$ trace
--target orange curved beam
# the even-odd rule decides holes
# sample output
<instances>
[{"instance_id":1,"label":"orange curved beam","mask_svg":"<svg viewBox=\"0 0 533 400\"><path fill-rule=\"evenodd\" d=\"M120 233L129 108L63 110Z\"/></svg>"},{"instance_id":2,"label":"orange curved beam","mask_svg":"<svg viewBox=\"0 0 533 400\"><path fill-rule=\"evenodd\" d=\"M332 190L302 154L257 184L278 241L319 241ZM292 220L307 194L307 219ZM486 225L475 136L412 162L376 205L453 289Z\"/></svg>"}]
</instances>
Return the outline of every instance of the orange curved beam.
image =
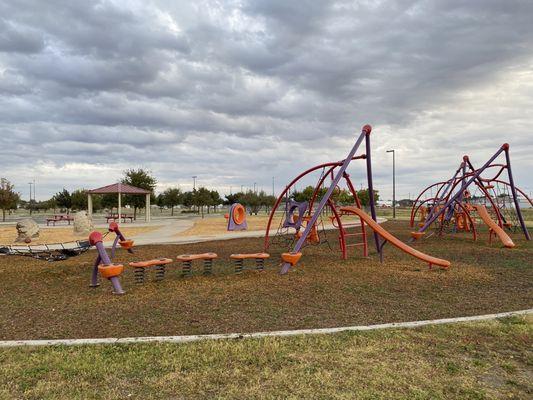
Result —
<instances>
[{"instance_id":1,"label":"orange curved beam","mask_svg":"<svg viewBox=\"0 0 533 400\"><path fill-rule=\"evenodd\" d=\"M449 261L428 255L417 250L407 245L386 230L361 209L354 207L341 207L340 210L342 212L355 214L365 221L367 225L377 233L384 239L396 247L412 256L421 260L427 262L431 265L437 265L443 268L449 268L451 264Z\"/></svg>"}]
</instances>

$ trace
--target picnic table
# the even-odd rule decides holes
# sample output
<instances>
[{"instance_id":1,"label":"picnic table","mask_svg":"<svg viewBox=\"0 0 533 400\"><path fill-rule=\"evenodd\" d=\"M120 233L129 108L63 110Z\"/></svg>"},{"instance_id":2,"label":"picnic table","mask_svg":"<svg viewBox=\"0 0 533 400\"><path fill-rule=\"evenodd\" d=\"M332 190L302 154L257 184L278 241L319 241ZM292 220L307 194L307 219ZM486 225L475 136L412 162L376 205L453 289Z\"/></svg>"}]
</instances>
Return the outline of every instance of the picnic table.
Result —
<instances>
[{"instance_id":1,"label":"picnic table","mask_svg":"<svg viewBox=\"0 0 533 400\"><path fill-rule=\"evenodd\" d=\"M64 221L66 221L69 226L74 219L73 217L67 214L67 215L60 214L58 215L54 215L51 217L46 219L46 223L48 227L49 226L51 222L52 223L54 227L56 223Z\"/></svg>"},{"instance_id":2,"label":"picnic table","mask_svg":"<svg viewBox=\"0 0 533 400\"><path fill-rule=\"evenodd\" d=\"M106 216L106 220L108 224L111 220L115 222L118 220L122 219L122 220L125 224L128 218L132 224L133 223L134 217L133 215L129 214L121 214L119 218L118 212L114 214L109 214Z\"/></svg>"}]
</instances>

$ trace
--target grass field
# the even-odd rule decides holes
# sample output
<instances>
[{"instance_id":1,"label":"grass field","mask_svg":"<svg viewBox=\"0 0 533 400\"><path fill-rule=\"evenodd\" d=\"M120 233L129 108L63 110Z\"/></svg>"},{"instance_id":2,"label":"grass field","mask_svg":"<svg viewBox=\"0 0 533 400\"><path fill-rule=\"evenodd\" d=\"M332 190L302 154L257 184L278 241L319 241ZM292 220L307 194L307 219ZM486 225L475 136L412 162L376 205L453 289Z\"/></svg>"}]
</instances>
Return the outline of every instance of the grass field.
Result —
<instances>
[{"instance_id":1,"label":"grass field","mask_svg":"<svg viewBox=\"0 0 533 400\"><path fill-rule=\"evenodd\" d=\"M135 285L130 268L121 278L127 294L113 297L108 281L95 290L88 287L94 251L56 264L20 257L0 257L0 336L2 340L142 336L264 331L395 322L482 314L531 308L533 304L533 245L514 233L515 249L503 249L499 243L489 245L485 231L475 243L466 234L428 239L414 245L420 250L453 262L450 271L429 270L426 265L387 245L383 265L374 252L366 259L355 253L345 262L325 246L307 247L299 266L283 277L277 276L280 249L272 249L266 272L249 271L236 277L228 257L230 253L262 251L262 238L232 240L184 245L139 246L133 256L119 250L117 261L124 262L190 252L216 251L220 256L212 276L202 276L198 266L192 278L180 278L177 263L170 268L164 281ZM147 399L303 399L470 399L531 398L533 391L532 319L512 318L499 321L422 328L300 337L218 341L187 344L102 345L94 346L0 349L0 399ZM409 234L404 221L389 221L383 226L405 241ZM336 240L330 232L329 239L333 245Z\"/></svg>"},{"instance_id":2,"label":"grass field","mask_svg":"<svg viewBox=\"0 0 533 400\"><path fill-rule=\"evenodd\" d=\"M182 345L166 344L4 349L0 351L0 398L55 399L293 399L530 399L532 395L533 324L519 317L499 321L397 330L286 338L269 338L257 340L202 342Z\"/></svg>"},{"instance_id":3,"label":"grass field","mask_svg":"<svg viewBox=\"0 0 533 400\"><path fill-rule=\"evenodd\" d=\"M172 258L181 253L215 251L220 255L213 276L202 277L197 265L197 275L192 278L181 278L179 264L172 264L163 282L153 282L153 272L146 284L138 286L133 283L133 271L128 268L122 278L123 285L128 293L124 296L113 296L108 281L96 289L88 289L94 251L64 262L48 263L27 258L0 257L0 273L2 277L0 288L0 339L26 339L193 334L239 332L339 326L471 315L529 308L533 303L533 246L519 235L513 235L518 247L504 250L498 242L489 247L485 235L474 244L469 237L449 236L442 240L430 239L415 245L418 249L453 262L450 271L428 270L427 265L389 246L385 249L385 261L382 265L375 254L366 259L353 253L349 260L341 261L337 252L332 252L322 246L307 248L300 264L288 276L278 277L279 249L273 252L265 273L249 272L235 276L228 255L235 252L254 252L262 250L262 239L242 239L186 245L141 246L133 256L119 250L117 261L123 262L164 256ZM405 240L408 234L402 222L386 222L385 227Z\"/></svg>"}]
</instances>

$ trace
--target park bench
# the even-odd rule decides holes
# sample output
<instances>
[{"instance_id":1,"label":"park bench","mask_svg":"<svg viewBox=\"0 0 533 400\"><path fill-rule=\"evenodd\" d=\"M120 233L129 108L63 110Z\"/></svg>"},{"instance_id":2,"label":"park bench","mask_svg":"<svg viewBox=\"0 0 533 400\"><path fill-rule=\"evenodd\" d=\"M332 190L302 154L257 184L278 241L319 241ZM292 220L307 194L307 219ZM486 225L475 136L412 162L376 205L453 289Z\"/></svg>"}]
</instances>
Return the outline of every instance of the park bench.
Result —
<instances>
[{"instance_id":1,"label":"park bench","mask_svg":"<svg viewBox=\"0 0 533 400\"><path fill-rule=\"evenodd\" d=\"M50 218L47 218L46 221L47 226L49 226L51 222L54 227L57 222L66 221L67 221L68 225L75 219L69 215L54 215Z\"/></svg>"},{"instance_id":2,"label":"park bench","mask_svg":"<svg viewBox=\"0 0 533 400\"><path fill-rule=\"evenodd\" d=\"M133 215L129 214L121 214L120 218L119 218L118 214L110 214L106 216L106 221L108 224L111 220L115 222L116 221L122 219L122 222L125 223L128 218L132 224L133 223L134 217Z\"/></svg>"}]
</instances>

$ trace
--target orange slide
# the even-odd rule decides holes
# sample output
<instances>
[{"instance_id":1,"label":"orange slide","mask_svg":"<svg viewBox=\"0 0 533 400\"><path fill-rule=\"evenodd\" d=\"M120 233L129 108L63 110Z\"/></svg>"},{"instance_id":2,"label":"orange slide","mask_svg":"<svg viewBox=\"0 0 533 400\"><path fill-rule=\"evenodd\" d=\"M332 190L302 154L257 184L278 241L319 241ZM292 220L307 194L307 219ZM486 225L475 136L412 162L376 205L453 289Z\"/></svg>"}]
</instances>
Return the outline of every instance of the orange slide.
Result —
<instances>
[{"instance_id":1,"label":"orange slide","mask_svg":"<svg viewBox=\"0 0 533 400\"><path fill-rule=\"evenodd\" d=\"M504 230L491 218L485 206L483 205L472 205L475 209L480 217L489 228L498 236L505 247L510 248L516 247L514 243Z\"/></svg>"},{"instance_id":2,"label":"orange slide","mask_svg":"<svg viewBox=\"0 0 533 400\"><path fill-rule=\"evenodd\" d=\"M450 263L449 261L434 257L421 252L407 245L386 230L376 222L370 216L360 209L352 206L347 207L341 207L340 210L342 212L354 214L364 220L366 224L384 239L386 240L396 247L412 256L429 263L431 265L437 265L443 268L450 268Z\"/></svg>"}]
</instances>

